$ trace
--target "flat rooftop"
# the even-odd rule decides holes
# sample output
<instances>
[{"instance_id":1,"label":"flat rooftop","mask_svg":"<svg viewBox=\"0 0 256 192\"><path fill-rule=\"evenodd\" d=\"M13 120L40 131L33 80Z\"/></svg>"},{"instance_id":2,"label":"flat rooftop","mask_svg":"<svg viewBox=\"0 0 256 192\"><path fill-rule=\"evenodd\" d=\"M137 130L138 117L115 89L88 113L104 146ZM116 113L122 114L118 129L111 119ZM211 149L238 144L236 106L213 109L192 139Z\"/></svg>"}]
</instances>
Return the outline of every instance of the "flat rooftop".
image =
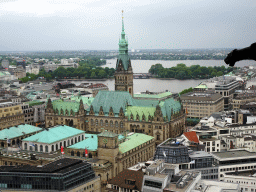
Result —
<instances>
[{"instance_id":1,"label":"flat rooftop","mask_svg":"<svg viewBox=\"0 0 256 192\"><path fill-rule=\"evenodd\" d=\"M256 158L256 152L249 152L245 150L238 150L234 151L219 152L215 152L211 153L213 156L213 157L220 161L224 161L235 160L241 159Z\"/></svg>"},{"instance_id":2,"label":"flat rooftop","mask_svg":"<svg viewBox=\"0 0 256 192\"><path fill-rule=\"evenodd\" d=\"M82 160L66 158L63 158L45 165L39 167L39 166L24 165L12 166L0 166L0 172L20 172L39 173L64 173L72 168L78 168L83 163L85 163Z\"/></svg>"},{"instance_id":3,"label":"flat rooftop","mask_svg":"<svg viewBox=\"0 0 256 192\"><path fill-rule=\"evenodd\" d=\"M191 158L195 158L208 157L212 157L212 155L211 154L204 151L193 151L193 152L189 154L190 159Z\"/></svg>"}]
</instances>

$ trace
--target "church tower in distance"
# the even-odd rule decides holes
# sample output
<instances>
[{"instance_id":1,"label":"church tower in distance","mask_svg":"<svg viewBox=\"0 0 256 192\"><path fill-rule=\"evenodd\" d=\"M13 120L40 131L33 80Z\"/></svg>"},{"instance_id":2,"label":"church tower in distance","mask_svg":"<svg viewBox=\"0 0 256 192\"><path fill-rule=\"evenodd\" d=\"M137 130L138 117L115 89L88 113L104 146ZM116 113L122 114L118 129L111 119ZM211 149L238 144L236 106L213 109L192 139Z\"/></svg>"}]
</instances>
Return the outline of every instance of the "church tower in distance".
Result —
<instances>
[{"instance_id":1,"label":"church tower in distance","mask_svg":"<svg viewBox=\"0 0 256 192\"><path fill-rule=\"evenodd\" d=\"M123 16L122 18L122 26L121 39L119 39L119 54L116 65L115 78L115 90L118 91L128 91L133 97L133 72L130 58L128 54L128 41L125 37L124 27Z\"/></svg>"}]
</instances>

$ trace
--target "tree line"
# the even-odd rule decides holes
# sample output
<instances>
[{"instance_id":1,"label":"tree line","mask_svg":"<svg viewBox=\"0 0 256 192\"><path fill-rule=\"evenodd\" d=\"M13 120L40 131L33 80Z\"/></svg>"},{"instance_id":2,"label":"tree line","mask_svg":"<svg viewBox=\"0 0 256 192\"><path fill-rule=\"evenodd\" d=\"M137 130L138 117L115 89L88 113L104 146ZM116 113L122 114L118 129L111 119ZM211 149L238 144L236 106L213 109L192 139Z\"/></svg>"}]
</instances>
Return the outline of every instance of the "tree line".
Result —
<instances>
[{"instance_id":1,"label":"tree line","mask_svg":"<svg viewBox=\"0 0 256 192\"><path fill-rule=\"evenodd\" d=\"M51 71L47 72L43 69L41 69L38 75L33 74L29 73L26 74L26 77L19 79L24 83L25 83L29 81L32 81L38 78L44 78L48 81L52 80L53 79L73 79L71 78L77 79L75 78L81 79L79 78L86 79L98 79L109 78L113 76L114 76L115 70L114 68L110 68L106 67L106 68L99 67L99 66L104 64L107 62L104 60L96 59L92 58L94 59L85 59L80 61L79 63L79 67L78 68L68 67L70 68L59 67L55 70L52 73Z\"/></svg>"},{"instance_id":2,"label":"tree line","mask_svg":"<svg viewBox=\"0 0 256 192\"><path fill-rule=\"evenodd\" d=\"M189 67L188 67L184 64L178 64L174 67L168 68L164 68L161 64L157 63L159 64L152 65L150 69L149 68L149 72L157 77L164 78L186 79L204 79L211 78L217 76L221 76L224 74L228 73L234 69L231 67L226 68L225 66L216 66L212 67L212 66L207 67L198 65L193 65Z\"/></svg>"}]
</instances>

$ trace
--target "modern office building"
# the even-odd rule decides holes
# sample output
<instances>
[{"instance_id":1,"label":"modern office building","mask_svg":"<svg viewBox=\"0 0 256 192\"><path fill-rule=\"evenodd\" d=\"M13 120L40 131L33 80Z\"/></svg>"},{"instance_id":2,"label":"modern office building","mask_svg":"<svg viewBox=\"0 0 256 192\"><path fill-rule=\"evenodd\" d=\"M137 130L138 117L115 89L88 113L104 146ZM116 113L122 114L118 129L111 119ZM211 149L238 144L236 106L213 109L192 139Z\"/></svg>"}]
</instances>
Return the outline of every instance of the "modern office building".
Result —
<instances>
[{"instance_id":1,"label":"modern office building","mask_svg":"<svg viewBox=\"0 0 256 192\"><path fill-rule=\"evenodd\" d=\"M89 162L75 159L64 158L50 163L42 166L21 165L15 166L0 166L0 189L3 191L52 191L50 192L59 191L95 191L100 192L100 180L98 176L96 176Z\"/></svg>"},{"instance_id":2,"label":"modern office building","mask_svg":"<svg viewBox=\"0 0 256 192\"><path fill-rule=\"evenodd\" d=\"M211 114L215 112L219 112L224 110L224 100L223 96L218 93L210 92L191 92L181 95L181 99L183 106L184 110L186 108L187 118L198 118L200 119L206 116L210 116Z\"/></svg>"}]
</instances>

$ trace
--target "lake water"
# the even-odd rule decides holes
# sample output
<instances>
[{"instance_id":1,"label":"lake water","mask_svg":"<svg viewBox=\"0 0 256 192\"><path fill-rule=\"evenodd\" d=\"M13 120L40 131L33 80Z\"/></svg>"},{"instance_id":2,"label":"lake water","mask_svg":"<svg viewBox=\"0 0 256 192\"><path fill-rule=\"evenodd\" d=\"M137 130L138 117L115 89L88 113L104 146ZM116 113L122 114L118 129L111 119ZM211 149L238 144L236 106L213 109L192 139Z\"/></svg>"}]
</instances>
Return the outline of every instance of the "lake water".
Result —
<instances>
[{"instance_id":1,"label":"lake water","mask_svg":"<svg viewBox=\"0 0 256 192\"><path fill-rule=\"evenodd\" d=\"M176 93L188 88L193 87L193 88L200 84L203 80L202 79L198 80L175 80L177 79L172 80L150 79L134 79L133 84L134 82L134 93L144 92L147 90L154 92L159 92L167 90L171 92ZM171 61L149 60L133 60L131 61L134 73L147 73L151 66L157 63L161 63L165 67L169 68L175 66L180 63L184 63L188 66L194 65L209 66L223 66L221 65L227 66L223 60L187 60ZM97 83L101 83L106 84L109 88L109 90L114 90L114 79L109 79L105 81L72 81L77 85L83 82ZM236 63L236 66L240 67L252 65L255 65L256 63L255 61L242 61ZM102 67L115 68L116 62L115 58L110 60L107 60L107 64Z\"/></svg>"},{"instance_id":2,"label":"lake water","mask_svg":"<svg viewBox=\"0 0 256 192\"><path fill-rule=\"evenodd\" d=\"M136 73L148 73L148 71L152 65L159 63L163 65L163 67L168 68L175 66L180 63L186 64L187 66L196 65L206 66L207 67L212 66L212 67L216 66L220 66L225 65L223 66L228 67L223 60L177 60L173 61L159 60L131 60L131 63L133 68L133 72ZM245 60L243 61L237 62L235 66L240 67L252 65L255 65L256 63L255 61L249 60ZM106 60L107 64L103 66L101 67L104 67L115 68L116 64L116 59Z\"/></svg>"}]
</instances>

